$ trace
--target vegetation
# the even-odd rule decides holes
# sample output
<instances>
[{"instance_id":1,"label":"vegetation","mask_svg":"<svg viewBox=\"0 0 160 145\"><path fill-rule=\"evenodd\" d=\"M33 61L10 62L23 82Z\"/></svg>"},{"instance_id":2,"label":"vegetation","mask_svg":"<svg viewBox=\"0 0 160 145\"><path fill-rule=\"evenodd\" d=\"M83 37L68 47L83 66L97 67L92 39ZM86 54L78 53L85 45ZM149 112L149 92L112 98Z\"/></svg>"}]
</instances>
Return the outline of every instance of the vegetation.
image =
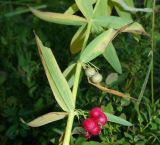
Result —
<instances>
[{"instance_id":1,"label":"vegetation","mask_svg":"<svg viewBox=\"0 0 160 145\"><path fill-rule=\"evenodd\" d=\"M103 3L93 3L95 11L95 24L89 21L91 14L86 12L88 2L81 0L49 0L45 1L37 0L16 0L12 1L0 0L0 7L1 11L0 20L0 25L1 29L0 34L0 57L1 61L0 66L0 141L1 145L43 145L63 143L65 145L70 141L70 145L112 145L123 145L160 145L160 110L159 87L160 81L158 76L160 72L159 63L160 50L158 46L160 42L160 29L158 13L159 13L159 1L139 1L125 0L128 7L122 3L117 3L116 0L110 0L109 6L115 6L112 10L106 12L105 6L102 10ZM95 106L101 107L105 113L109 120L106 125L103 126L99 135L90 137L87 141L84 135L84 131L82 127L83 120L89 116L88 111ZM47 11L63 14L65 12L71 15L75 12L77 19L73 18L73 22L65 16L55 22L55 18L48 20L44 12ZM97 78L92 78L84 73L88 68L94 68L103 78L102 83L96 83ZM47 121L37 122L28 122L44 114L47 114ZM46 59L49 58L56 58L57 63L49 64ZM78 6L77 10L68 9L75 1ZM68 113L70 117L75 115L73 125L69 120L67 123ZM52 84L51 79L55 83L60 93L55 94L55 88ZM66 86L65 79L57 68L59 66L67 81L70 80ZM109 49L97 51L97 48L102 48L102 44ZM44 74L48 72L55 75L48 77ZM75 74L76 81L73 83L75 68L78 75ZM58 101L59 96L63 97L64 101ZM45 22L39 19L41 19L54 22L52 23ZM78 29L81 35L75 35ZM69 83L68 90L63 91ZM45 48L52 48L53 56L50 52L50 49ZM115 17L107 17L108 13ZM73 86L73 92L68 91ZM66 100L65 99L70 98L72 92L73 98ZM107 39L110 43L103 43ZM41 61L38 53L40 51ZM97 17L102 15L106 17ZM36 41L34 34L36 32ZM59 89L58 85L63 88ZM36 42L38 47L38 52L37 50ZM58 118L56 122L55 116ZM47 81L50 80L50 85ZM71 25L78 25L76 27ZM72 69L65 69L74 67ZM46 113L53 112L50 114ZM55 121L51 123L48 122Z\"/></svg>"}]
</instances>

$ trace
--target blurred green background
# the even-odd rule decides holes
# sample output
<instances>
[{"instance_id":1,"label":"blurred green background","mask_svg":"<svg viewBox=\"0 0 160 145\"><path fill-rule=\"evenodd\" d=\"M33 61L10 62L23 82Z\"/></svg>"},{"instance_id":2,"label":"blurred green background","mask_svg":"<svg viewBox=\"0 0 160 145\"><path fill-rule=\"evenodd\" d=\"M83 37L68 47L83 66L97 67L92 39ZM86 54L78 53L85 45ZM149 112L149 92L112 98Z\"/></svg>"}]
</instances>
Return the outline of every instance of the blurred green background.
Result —
<instances>
[{"instance_id":1,"label":"blurred green background","mask_svg":"<svg viewBox=\"0 0 160 145\"><path fill-rule=\"evenodd\" d=\"M71 0L0 0L0 145L46 145L53 144L57 145L58 140L65 128L66 119L37 128L32 128L25 126L20 120L20 116L26 120L29 121L36 117L48 112L60 110L54 99L51 91L40 60L35 42L33 31L35 31L40 36L44 43L44 45L52 48L62 72L76 56L71 55L69 48L70 41L77 28L69 26L65 26L44 22L31 14L28 9L27 5L40 8L44 10L58 12L63 12L75 1ZM159 100L160 78L159 76L160 72L160 31L159 3L157 0L157 4L154 39L155 40L154 75L154 80L155 102L151 104L151 95L150 78L146 88L142 88L147 72L150 59L148 55L151 49L151 39L141 35L138 43L130 34L122 34L116 38L114 43L120 59L123 69L123 73L119 76L120 80L112 87L123 92L128 92L137 98L142 90L144 89L145 91L142 102L140 106L140 111L136 110L136 102L127 101L112 95L103 93L88 84L86 78L82 77L81 83L78 94L77 107L86 110L94 106L100 106L105 110L125 118L134 124L134 126L129 128L124 127L111 123L108 124L108 128L105 128L100 136L91 139L106 145L108 144L119 145L123 144L128 145L143 145L147 144L160 145L160 98ZM138 13L133 15L133 19L141 23L149 34L151 34L151 14ZM101 57L100 57L92 62L101 69L100 70L104 77L113 72L114 71L106 61ZM77 143L85 139L81 136L73 136L72 141L72 145L81 145ZM138 7L146 6L146 2L135 0L135 5ZM76 118L74 126L80 126L80 123ZM147 2L151 4L148 4L151 8L152 2ZM52 138L52 144L50 141Z\"/></svg>"}]
</instances>

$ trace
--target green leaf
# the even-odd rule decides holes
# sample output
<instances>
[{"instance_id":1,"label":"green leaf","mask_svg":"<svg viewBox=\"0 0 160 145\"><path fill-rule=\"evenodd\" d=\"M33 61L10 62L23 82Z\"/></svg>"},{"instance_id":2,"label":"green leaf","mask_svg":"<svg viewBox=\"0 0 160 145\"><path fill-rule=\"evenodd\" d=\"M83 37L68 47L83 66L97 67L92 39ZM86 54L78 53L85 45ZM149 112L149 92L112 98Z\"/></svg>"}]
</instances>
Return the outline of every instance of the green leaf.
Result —
<instances>
[{"instance_id":1,"label":"green leaf","mask_svg":"<svg viewBox=\"0 0 160 145\"><path fill-rule=\"evenodd\" d=\"M102 16L106 16L110 15L112 7L111 9L111 7L108 3L108 0L97 0L94 10L93 14L95 16L93 17Z\"/></svg>"},{"instance_id":2,"label":"green leaf","mask_svg":"<svg viewBox=\"0 0 160 145\"><path fill-rule=\"evenodd\" d=\"M56 13L50 12L43 12L30 7L30 9L34 15L35 15L41 19L45 21L51 22L59 24L70 25L82 25L86 23L87 22L86 19L83 18L75 15L67 14Z\"/></svg>"},{"instance_id":3,"label":"green leaf","mask_svg":"<svg viewBox=\"0 0 160 145\"><path fill-rule=\"evenodd\" d=\"M108 117L108 121L112 122L126 126L132 126L133 124L127 121L126 120L116 116L112 114L108 113L105 112L106 116Z\"/></svg>"},{"instance_id":4,"label":"green leaf","mask_svg":"<svg viewBox=\"0 0 160 145\"><path fill-rule=\"evenodd\" d=\"M79 12L79 9L76 3L72 4L65 12L65 14L73 14L77 12L78 10ZM90 0L93 6L93 4L98 0Z\"/></svg>"},{"instance_id":5,"label":"green leaf","mask_svg":"<svg viewBox=\"0 0 160 145\"><path fill-rule=\"evenodd\" d=\"M121 6L121 5L118 4L120 3L114 2L113 4L119 16L125 18L132 20L132 16L131 13L128 12L124 10ZM134 5L133 0L125 0L126 4L128 4L128 6L133 7L134 7Z\"/></svg>"},{"instance_id":6,"label":"green leaf","mask_svg":"<svg viewBox=\"0 0 160 145\"><path fill-rule=\"evenodd\" d=\"M106 47L107 47L110 42L111 41L112 41L117 34L117 31L113 29L109 29L98 36L90 43L88 45L82 53L80 57L80 60L85 63L86 63L92 60L104 52Z\"/></svg>"},{"instance_id":7,"label":"green leaf","mask_svg":"<svg viewBox=\"0 0 160 145\"><path fill-rule=\"evenodd\" d=\"M75 0L76 3L79 9L82 13L87 19L91 18L93 14L93 10L92 1L88 0Z\"/></svg>"},{"instance_id":8,"label":"green leaf","mask_svg":"<svg viewBox=\"0 0 160 145\"><path fill-rule=\"evenodd\" d=\"M75 74L76 63L74 63L70 64L64 71L63 74L66 79L68 82L69 87L71 88L72 87L74 82Z\"/></svg>"},{"instance_id":9,"label":"green leaf","mask_svg":"<svg viewBox=\"0 0 160 145\"><path fill-rule=\"evenodd\" d=\"M54 95L56 100L63 110L64 110L68 112L73 111L75 106L74 102L72 98L72 94L68 84L61 71L57 63L53 54L52 53L51 49L44 46L43 45L41 41L37 35L36 36L36 40L39 52L44 68L50 85L53 93Z\"/></svg>"},{"instance_id":10,"label":"green leaf","mask_svg":"<svg viewBox=\"0 0 160 145\"><path fill-rule=\"evenodd\" d=\"M86 30L86 25L82 25L75 34L72 39L70 45L70 50L72 54L74 54L80 51L82 48L83 43L85 36L86 32L85 34Z\"/></svg>"},{"instance_id":11,"label":"green leaf","mask_svg":"<svg viewBox=\"0 0 160 145\"><path fill-rule=\"evenodd\" d=\"M128 6L124 0L112 0L115 2L119 4L124 10L132 12L152 12L152 9L150 8L136 8ZM130 0L128 0L128 1L129 1Z\"/></svg>"},{"instance_id":12,"label":"green leaf","mask_svg":"<svg viewBox=\"0 0 160 145\"><path fill-rule=\"evenodd\" d=\"M93 19L93 23L102 27L106 28L110 28L119 29L124 27L125 28L120 31L122 32L128 32L141 34L148 35L145 31L141 24L137 23L138 22L133 22L132 20L119 17L115 16L100 16L98 17L97 17Z\"/></svg>"},{"instance_id":13,"label":"green leaf","mask_svg":"<svg viewBox=\"0 0 160 145\"><path fill-rule=\"evenodd\" d=\"M103 27L100 26L93 23L92 24L91 30L92 34L96 34L96 35L101 33L105 31Z\"/></svg>"},{"instance_id":14,"label":"green leaf","mask_svg":"<svg viewBox=\"0 0 160 145\"><path fill-rule=\"evenodd\" d=\"M68 14L74 14L79 10L77 5L76 4L76 3L73 4L63 13Z\"/></svg>"},{"instance_id":15,"label":"green leaf","mask_svg":"<svg viewBox=\"0 0 160 145\"><path fill-rule=\"evenodd\" d=\"M22 118L21 120L22 122L29 126L33 127L37 127L42 126L49 123L59 120L60 120L67 116L67 113L65 112L51 112L49 113L48 113L39 117L35 119L30 122L26 123Z\"/></svg>"},{"instance_id":16,"label":"green leaf","mask_svg":"<svg viewBox=\"0 0 160 145\"><path fill-rule=\"evenodd\" d=\"M109 63L115 70L116 71L119 73L122 73L122 68L118 57L115 49L112 43L109 43L108 47L107 47L103 53L103 55L105 58Z\"/></svg>"}]
</instances>

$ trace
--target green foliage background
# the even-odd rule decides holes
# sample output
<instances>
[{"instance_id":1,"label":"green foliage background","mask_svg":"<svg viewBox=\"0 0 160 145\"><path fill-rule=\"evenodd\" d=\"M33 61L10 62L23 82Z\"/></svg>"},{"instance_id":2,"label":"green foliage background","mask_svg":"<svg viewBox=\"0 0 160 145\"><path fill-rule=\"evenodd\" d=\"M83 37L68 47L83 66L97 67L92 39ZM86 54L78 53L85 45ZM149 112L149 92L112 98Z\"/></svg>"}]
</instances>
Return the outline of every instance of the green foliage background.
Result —
<instances>
[{"instance_id":1,"label":"green foliage background","mask_svg":"<svg viewBox=\"0 0 160 145\"><path fill-rule=\"evenodd\" d=\"M39 128L30 128L21 123L19 118L32 119L47 112L60 110L53 97L49 85L39 58L35 43L33 31L34 29L40 35L46 46L53 48L57 60L62 71L63 71L76 56L72 56L69 49L70 40L75 32L76 28L49 23L44 22L35 17L29 12L22 13L27 9L26 5L47 7L48 11L64 12L67 7L74 2L71 0L48 0L44 1L40 0L15 0L11 1L7 0L0 0L0 79L0 145L42 145L53 144L49 141L53 139L54 144L56 145L61 133L65 130L65 121L63 120L58 121ZM160 63L159 59L160 55L160 31L159 33L160 27L159 23L160 19L157 11L156 15L155 30L155 44L154 78L155 102L151 104L151 97L150 80L148 81L143 98L138 111L135 102L127 102L127 101L112 95L102 93L88 84L86 79L82 77L82 82L79 89L77 101L77 108L88 109L95 106L102 106L105 111L119 115L125 118L134 124L134 126L129 128L123 127L112 123L108 123L108 127L103 129L103 133L98 137L90 139L105 145L110 144L119 145L123 144L128 145L142 145L147 144L160 145L160 108L159 91L160 81L159 77L160 69ZM116 83L113 87L123 92L130 92L134 97L138 98L140 92L149 66L150 58L148 55L151 49L151 39L141 36L138 43L130 34L121 34L114 40L116 49L119 55L120 60L122 64L123 72L120 76L120 81ZM151 14L138 13L133 15L135 20L141 23L149 34L151 34ZM93 62L100 70L104 77L114 71L101 56ZM83 144L85 138L81 137L75 136L72 139L72 144L79 145ZM80 122L76 119L74 126L80 126ZM135 1L137 6L144 6L139 2ZM159 6L157 2L157 10ZM89 144L97 144L93 142Z\"/></svg>"}]
</instances>

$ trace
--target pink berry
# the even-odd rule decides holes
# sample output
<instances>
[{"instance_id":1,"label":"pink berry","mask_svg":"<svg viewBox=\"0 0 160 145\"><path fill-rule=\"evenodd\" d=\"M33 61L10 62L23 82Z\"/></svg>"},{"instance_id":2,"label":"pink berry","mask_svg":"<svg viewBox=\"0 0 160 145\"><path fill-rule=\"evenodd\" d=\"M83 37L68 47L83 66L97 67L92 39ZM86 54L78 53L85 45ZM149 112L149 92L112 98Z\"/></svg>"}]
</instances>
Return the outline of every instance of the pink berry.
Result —
<instances>
[{"instance_id":1,"label":"pink berry","mask_svg":"<svg viewBox=\"0 0 160 145\"><path fill-rule=\"evenodd\" d=\"M90 133L93 135L97 135L100 134L101 129L100 128L98 125L96 126L94 126L96 127L92 129Z\"/></svg>"},{"instance_id":2,"label":"pink berry","mask_svg":"<svg viewBox=\"0 0 160 145\"><path fill-rule=\"evenodd\" d=\"M108 120L108 119L104 113L102 113L99 117L95 118L95 120L97 123L97 124L101 126L106 124Z\"/></svg>"},{"instance_id":3,"label":"pink berry","mask_svg":"<svg viewBox=\"0 0 160 145\"><path fill-rule=\"evenodd\" d=\"M93 118L88 118L84 120L82 124L83 127L86 131L86 137L91 137L91 135L98 135L100 132L100 128Z\"/></svg>"},{"instance_id":4,"label":"pink berry","mask_svg":"<svg viewBox=\"0 0 160 145\"><path fill-rule=\"evenodd\" d=\"M96 118L98 117L103 113L101 108L98 107L94 107L94 109L93 107L89 113L91 117Z\"/></svg>"},{"instance_id":5,"label":"pink berry","mask_svg":"<svg viewBox=\"0 0 160 145\"><path fill-rule=\"evenodd\" d=\"M94 127L95 129L95 126L97 126L97 124L92 118L88 118L84 120L82 125L86 131L90 132L90 129L91 131Z\"/></svg>"}]
</instances>

